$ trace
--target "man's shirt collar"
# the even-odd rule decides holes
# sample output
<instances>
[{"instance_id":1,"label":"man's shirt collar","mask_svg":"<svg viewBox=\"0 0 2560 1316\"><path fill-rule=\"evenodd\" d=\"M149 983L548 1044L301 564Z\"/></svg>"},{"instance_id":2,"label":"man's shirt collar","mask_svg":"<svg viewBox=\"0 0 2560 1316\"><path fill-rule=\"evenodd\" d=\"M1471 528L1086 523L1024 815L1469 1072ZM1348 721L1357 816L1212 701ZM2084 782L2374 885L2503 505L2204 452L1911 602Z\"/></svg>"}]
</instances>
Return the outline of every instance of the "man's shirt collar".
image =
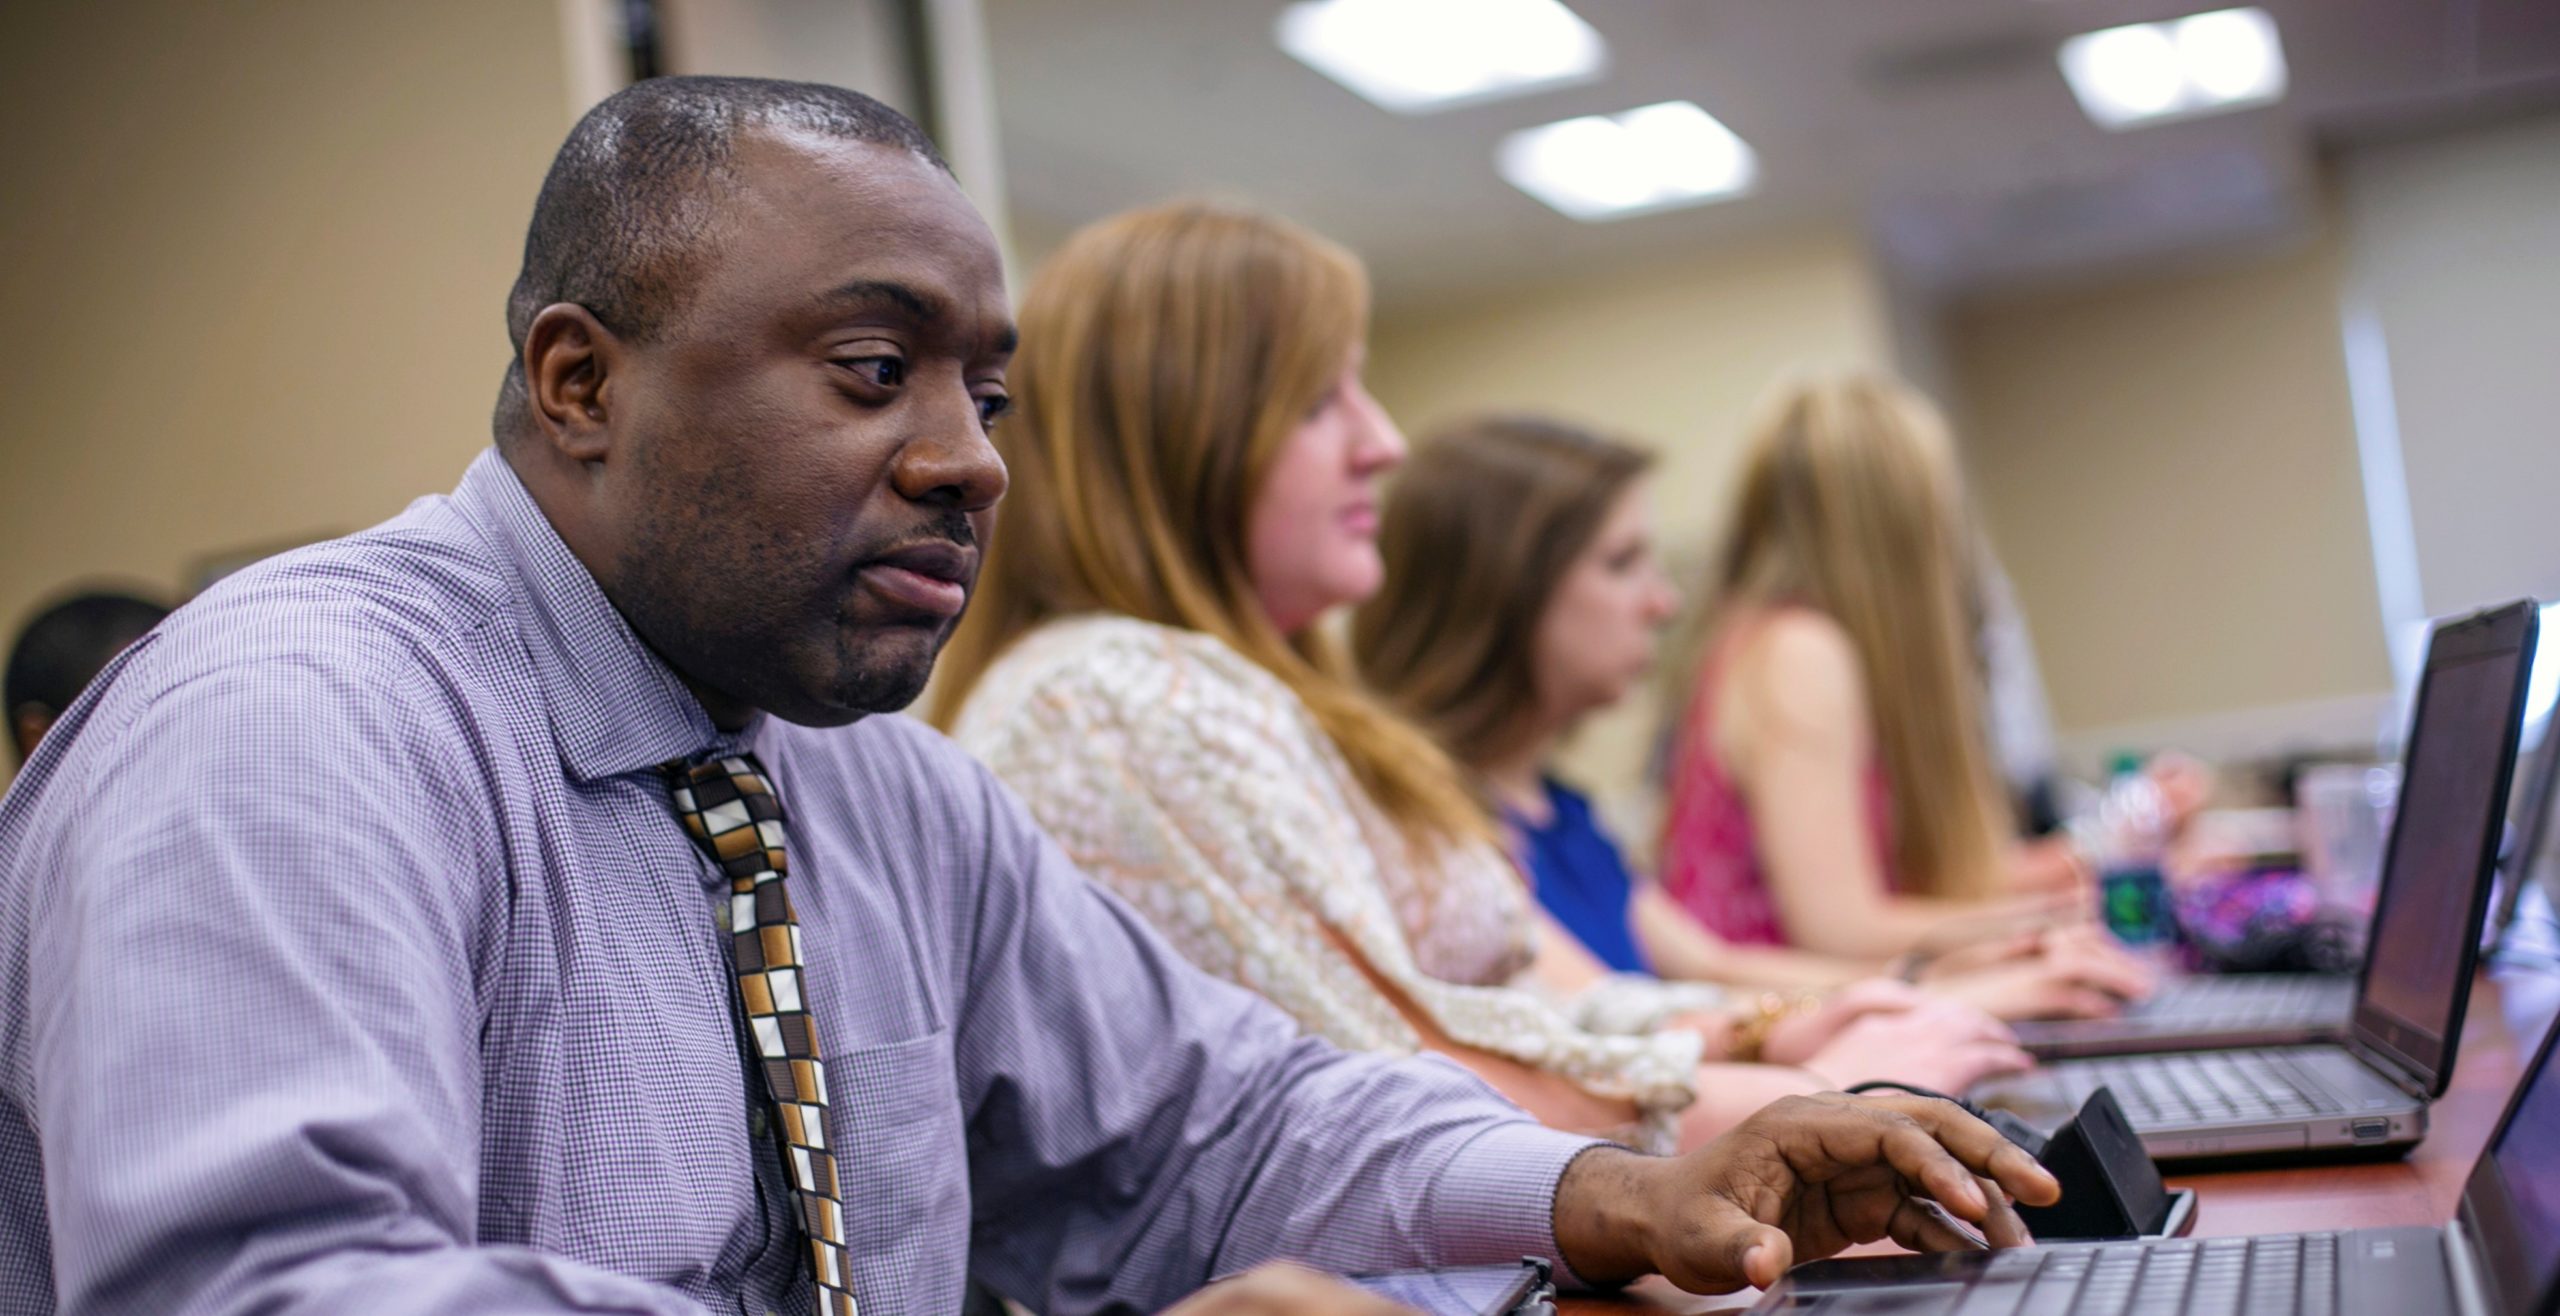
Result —
<instances>
[{"instance_id":1,"label":"man's shirt collar","mask_svg":"<svg viewBox=\"0 0 2560 1316\"><path fill-rule=\"evenodd\" d=\"M752 748L766 715L759 713L738 733L718 730L681 678L637 636L583 563L572 553L503 457L492 447L473 461L453 496L454 505L479 528L516 579L520 632L542 688L565 768L573 779L586 781L626 774L673 760Z\"/></svg>"}]
</instances>

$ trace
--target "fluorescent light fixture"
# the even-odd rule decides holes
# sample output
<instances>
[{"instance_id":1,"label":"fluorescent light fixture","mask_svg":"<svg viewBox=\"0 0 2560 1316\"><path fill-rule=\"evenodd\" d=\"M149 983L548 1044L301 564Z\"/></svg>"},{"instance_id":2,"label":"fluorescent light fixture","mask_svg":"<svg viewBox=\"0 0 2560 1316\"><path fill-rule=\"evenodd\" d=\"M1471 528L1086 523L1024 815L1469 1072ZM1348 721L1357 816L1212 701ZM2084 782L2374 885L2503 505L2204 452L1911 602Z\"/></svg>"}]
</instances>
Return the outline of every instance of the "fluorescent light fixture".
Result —
<instances>
[{"instance_id":1,"label":"fluorescent light fixture","mask_svg":"<svg viewBox=\"0 0 2560 1316\"><path fill-rule=\"evenodd\" d=\"M1593 80L1606 69L1606 44L1590 25L1557 0L1303 0L1284 9L1276 20L1275 37L1284 51L1379 106L1399 113L1418 113Z\"/></svg>"},{"instance_id":2,"label":"fluorescent light fixture","mask_svg":"<svg viewBox=\"0 0 2560 1316\"><path fill-rule=\"evenodd\" d=\"M2287 70L2275 22L2263 8L2247 7L2201 13L2177 20L2117 27L2071 37L2060 48L2061 69L2085 113L2102 127L2116 130L2278 101L2287 89Z\"/></svg>"},{"instance_id":3,"label":"fluorescent light fixture","mask_svg":"<svg viewBox=\"0 0 2560 1316\"><path fill-rule=\"evenodd\" d=\"M1514 133L1502 142L1496 162L1502 178L1567 216L1590 223L1729 199L1748 192L1756 178L1757 158L1749 145L1695 103L1673 100L1609 115L1574 118Z\"/></svg>"}]
</instances>

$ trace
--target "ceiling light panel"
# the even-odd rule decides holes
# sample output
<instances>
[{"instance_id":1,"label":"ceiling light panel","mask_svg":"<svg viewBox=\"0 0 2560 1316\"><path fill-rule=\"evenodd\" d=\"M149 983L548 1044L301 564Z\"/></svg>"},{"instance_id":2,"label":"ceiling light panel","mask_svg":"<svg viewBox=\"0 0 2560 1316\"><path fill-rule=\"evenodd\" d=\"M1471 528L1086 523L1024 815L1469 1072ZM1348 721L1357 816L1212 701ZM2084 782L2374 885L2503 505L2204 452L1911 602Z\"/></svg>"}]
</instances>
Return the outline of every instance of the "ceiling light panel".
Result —
<instances>
[{"instance_id":1,"label":"ceiling light panel","mask_svg":"<svg viewBox=\"0 0 2560 1316\"><path fill-rule=\"evenodd\" d=\"M1557 0L1303 0L1282 10L1274 30L1281 49L1379 106L1400 113L1420 113L1595 80L1606 70L1607 48L1596 30Z\"/></svg>"},{"instance_id":2,"label":"ceiling light panel","mask_svg":"<svg viewBox=\"0 0 2560 1316\"><path fill-rule=\"evenodd\" d=\"M1674 100L1609 115L1570 119L1514 133L1500 145L1496 168L1507 181L1571 218L1592 223L1708 203L1747 194L1757 177L1757 157L1748 144L1695 103Z\"/></svg>"},{"instance_id":3,"label":"ceiling light panel","mask_svg":"<svg viewBox=\"0 0 2560 1316\"><path fill-rule=\"evenodd\" d=\"M2112 28L2075 36L2062 44L2059 56L2062 71L2085 113L2104 128L2121 129L2262 105L2281 99L2287 87L2287 71L2275 21L2264 9L2249 7L2200 13L2182 19Z\"/></svg>"}]
</instances>

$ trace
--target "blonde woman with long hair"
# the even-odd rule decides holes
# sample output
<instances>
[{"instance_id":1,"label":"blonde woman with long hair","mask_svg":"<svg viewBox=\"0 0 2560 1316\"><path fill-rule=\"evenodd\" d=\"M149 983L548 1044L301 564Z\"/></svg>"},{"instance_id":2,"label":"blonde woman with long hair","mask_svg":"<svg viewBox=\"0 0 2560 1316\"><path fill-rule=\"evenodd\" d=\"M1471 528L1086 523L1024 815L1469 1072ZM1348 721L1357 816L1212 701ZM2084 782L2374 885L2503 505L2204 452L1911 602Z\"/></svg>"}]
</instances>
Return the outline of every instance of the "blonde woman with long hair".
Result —
<instances>
[{"instance_id":1,"label":"blonde woman with long hair","mask_svg":"<svg viewBox=\"0 0 2560 1316\"><path fill-rule=\"evenodd\" d=\"M1968 1011L1855 998L1804 1011L1759 1001L1730 1005L1714 990L1575 993L1600 975L1539 932L1534 906L1464 778L1433 742L1362 691L1316 622L1378 587L1376 479L1403 458L1403 440L1360 380L1368 288L1358 263L1339 248L1280 220L1221 208L1178 204L1108 219L1073 236L1030 282L1020 312L1023 347L1010 376L1016 409L996 439L1013 475L974 606L946 655L933 714L1008 783L1083 868L1113 886L1200 965L1274 999L1311 1031L1352 1049L1444 1053L1556 1127L1619 1132L1656 1146L1694 1145L1779 1094L1885 1075L1948 1087L2025 1061L1996 1023ZM1913 1072L1879 1073L1877 1051L1915 1033L1934 1041ZM1804 1066L1706 1066L1726 1055Z\"/></svg>"},{"instance_id":2,"label":"blonde woman with long hair","mask_svg":"<svg viewBox=\"0 0 2560 1316\"><path fill-rule=\"evenodd\" d=\"M2085 893L2021 862L2008 802L1982 729L1982 683L1971 603L1974 538L1951 438L1935 409L1911 389L1880 377L1850 374L1784 388L1754 426L1715 564L1686 709L1679 724L1659 859L1664 890L1728 943L1786 946L1862 960L1932 952L1957 943L2086 915Z\"/></svg>"},{"instance_id":3,"label":"blonde woman with long hair","mask_svg":"<svg viewBox=\"0 0 2560 1316\"><path fill-rule=\"evenodd\" d=\"M1586 797L1558 777L1551 760L1584 719L1622 702L1652 674L1660 638L1681 602L1656 556L1649 454L1644 449L1538 416L1503 415L1463 421L1419 442L1387 498L1380 540L1387 584L1356 611L1350 640L1367 683L1465 765L1485 800L1501 812L1547 914L1611 969L1752 986L1835 987L1879 971L1881 960L1725 942L1636 873ZM2147 990L2149 977L2126 956L2083 939L2056 938L1978 964L1935 963L1923 986L2009 1019L2112 1012L2120 998Z\"/></svg>"}]
</instances>

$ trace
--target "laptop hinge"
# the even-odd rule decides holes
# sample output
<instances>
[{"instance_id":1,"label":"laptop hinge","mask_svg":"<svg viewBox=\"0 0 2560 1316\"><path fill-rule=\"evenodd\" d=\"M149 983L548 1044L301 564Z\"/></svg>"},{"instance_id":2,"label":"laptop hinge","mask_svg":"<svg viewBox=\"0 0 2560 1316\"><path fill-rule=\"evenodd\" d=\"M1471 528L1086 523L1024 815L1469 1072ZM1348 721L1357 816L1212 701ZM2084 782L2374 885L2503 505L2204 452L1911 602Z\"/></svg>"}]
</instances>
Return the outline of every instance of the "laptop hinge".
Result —
<instances>
[{"instance_id":1,"label":"laptop hinge","mask_svg":"<svg viewBox=\"0 0 2560 1316\"><path fill-rule=\"evenodd\" d=\"M2409 1062L2394 1053L2351 1036L2345 1044L2348 1051L2409 1096L2421 1100L2429 1100L2434 1085Z\"/></svg>"},{"instance_id":2,"label":"laptop hinge","mask_svg":"<svg viewBox=\"0 0 2560 1316\"><path fill-rule=\"evenodd\" d=\"M2445 1252L2454 1291L2456 1311L2465 1316L2491 1313L2476 1256L2463 1221L2458 1217L2443 1228Z\"/></svg>"}]
</instances>

